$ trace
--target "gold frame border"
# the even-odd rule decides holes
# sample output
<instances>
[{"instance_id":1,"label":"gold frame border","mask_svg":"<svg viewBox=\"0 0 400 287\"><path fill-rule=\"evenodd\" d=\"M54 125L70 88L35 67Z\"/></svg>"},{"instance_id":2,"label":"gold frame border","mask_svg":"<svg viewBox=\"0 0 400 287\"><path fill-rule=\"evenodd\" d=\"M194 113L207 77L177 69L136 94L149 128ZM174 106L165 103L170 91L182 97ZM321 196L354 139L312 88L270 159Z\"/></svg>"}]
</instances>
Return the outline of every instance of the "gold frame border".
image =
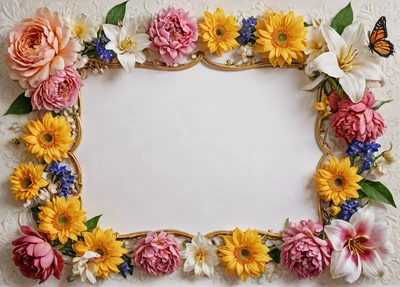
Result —
<instances>
[{"instance_id":1,"label":"gold frame border","mask_svg":"<svg viewBox=\"0 0 400 287\"><path fill-rule=\"evenodd\" d=\"M209 59L206 53L200 52L193 54L192 61L188 63L175 66L166 66L164 62L156 60L135 65L136 68L164 71L181 71L193 67L201 62L206 66L213 69L224 71L242 71L256 68L273 67L271 63L265 60L255 63L243 64L239 66L226 64L217 63ZM77 112L73 114L77 127L77 137L69 152L69 158L72 162L77 172L77 189L80 195L83 187L82 176L82 171L80 163L74 154L80 143L82 138L82 124L81 119L82 107L81 92L79 92ZM322 127L322 123L324 119L322 110L318 114L315 127L315 134L318 145L323 153L318 163L318 168L322 167L326 160L332 153L325 144L322 135L325 131ZM88 77L87 70L91 69L110 68L114 69L123 67L118 63L108 63L95 59L90 59L84 68L78 70L83 80ZM140 231L127 234L122 234L116 233L117 240L125 240L145 237L149 231ZM276 232L260 230L255 230L266 240L282 240L281 232ZM175 229L164 229L155 231L156 232L163 231L172 234L192 239L194 235L184 231ZM232 231L226 230L218 230L205 234L205 237L211 239L217 236L232 235ZM321 207L321 200L317 194L318 209L319 217L322 224L323 221L323 215ZM303 65L296 63L289 66L283 66L286 68L299 68ZM317 101L321 100L323 88L318 88ZM81 197L81 206L83 204Z\"/></svg>"}]
</instances>

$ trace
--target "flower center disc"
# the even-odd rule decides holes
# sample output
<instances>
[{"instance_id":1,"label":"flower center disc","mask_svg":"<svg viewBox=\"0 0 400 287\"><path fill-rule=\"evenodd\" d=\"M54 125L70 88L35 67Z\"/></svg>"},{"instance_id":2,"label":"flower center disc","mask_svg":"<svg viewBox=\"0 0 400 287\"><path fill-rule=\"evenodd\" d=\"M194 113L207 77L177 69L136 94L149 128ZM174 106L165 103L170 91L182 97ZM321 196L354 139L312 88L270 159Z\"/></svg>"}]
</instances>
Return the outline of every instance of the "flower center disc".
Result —
<instances>
[{"instance_id":1,"label":"flower center disc","mask_svg":"<svg viewBox=\"0 0 400 287\"><path fill-rule=\"evenodd\" d=\"M26 179L22 181L21 186L26 189L27 188L32 184L32 181L30 179Z\"/></svg>"},{"instance_id":2,"label":"flower center disc","mask_svg":"<svg viewBox=\"0 0 400 287\"><path fill-rule=\"evenodd\" d=\"M79 25L75 25L73 29L73 33L74 32L76 36L80 38L84 32L84 30L85 30L83 26Z\"/></svg>"},{"instance_id":3,"label":"flower center disc","mask_svg":"<svg viewBox=\"0 0 400 287\"><path fill-rule=\"evenodd\" d=\"M47 131L46 131L40 136L40 140L39 144L43 147L50 147L54 145L54 136L50 133Z\"/></svg>"},{"instance_id":4,"label":"flower center disc","mask_svg":"<svg viewBox=\"0 0 400 287\"><path fill-rule=\"evenodd\" d=\"M200 263L204 261L205 259L205 255L203 251L202 250L198 250L195 255L195 261L198 263Z\"/></svg>"},{"instance_id":5,"label":"flower center disc","mask_svg":"<svg viewBox=\"0 0 400 287\"><path fill-rule=\"evenodd\" d=\"M59 226L63 227L67 227L65 226L69 225L69 218L64 214L60 214L57 218L57 222Z\"/></svg>"},{"instance_id":6,"label":"flower center disc","mask_svg":"<svg viewBox=\"0 0 400 287\"><path fill-rule=\"evenodd\" d=\"M274 41L273 42L274 46L277 47L287 47L288 45L288 35L287 31L282 31L276 31L273 36Z\"/></svg>"},{"instance_id":7,"label":"flower center disc","mask_svg":"<svg viewBox=\"0 0 400 287\"><path fill-rule=\"evenodd\" d=\"M235 253L237 259L242 262L248 262L252 260L252 253L248 248L244 247L238 247Z\"/></svg>"},{"instance_id":8,"label":"flower center disc","mask_svg":"<svg viewBox=\"0 0 400 287\"><path fill-rule=\"evenodd\" d=\"M127 36L125 36L121 42L120 44L120 48L124 51L126 52L132 49L137 46L137 42L134 42L131 37Z\"/></svg>"},{"instance_id":9,"label":"flower center disc","mask_svg":"<svg viewBox=\"0 0 400 287\"><path fill-rule=\"evenodd\" d=\"M220 40L224 40L225 38L226 31L225 30L223 26L216 26L215 29L214 33L217 39Z\"/></svg>"}]
</instances>

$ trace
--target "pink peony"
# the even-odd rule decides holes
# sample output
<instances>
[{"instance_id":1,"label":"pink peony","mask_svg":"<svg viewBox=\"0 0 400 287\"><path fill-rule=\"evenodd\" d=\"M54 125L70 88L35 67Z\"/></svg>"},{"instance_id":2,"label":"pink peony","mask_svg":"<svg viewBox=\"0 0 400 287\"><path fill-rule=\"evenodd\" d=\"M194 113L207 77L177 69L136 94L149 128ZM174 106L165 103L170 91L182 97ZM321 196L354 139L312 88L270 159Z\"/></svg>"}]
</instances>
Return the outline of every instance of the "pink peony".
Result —
<instances>
[{"instance_id":1,"label":"pink peony","mask_svg":"<svg viewBox=\"0 0 400 287\"><path fill-rule=\"evenodd\" d=\"M26 277L33 279L39 279L41 283L45 282L52 273L57 279L60 279L62 270L64 266L64 260L61 253L52 247L47 241L45 237L32 228L26 226L22 226L20 231L26 235L13 241L12 245L16 246L13 251L14 256L13 259L15 265L19 267L22 274Z\"/></svg>"},{"instance_id":2,"label":"pink peony","mask_svg":"<svg viewBox=\"0 0 400 287\"><path fill-rule=\"evenodd\" d=\"M330 117L332 127L336 134L336 137L344 139L349 143L356 139L362 142L368 142L376 140L376 138L382 135L384 130L386 127L383 119L380 114L371 108L376 102L373 93L368 89L365 90L362 100L358 103L354 103L349 99L344 99L340 101L336 92L332 92L329 96L329 102L333 113Z\"/></svg>"},{"instance_id":3,"label":"pink peony","mask_svg":"<svg viewBox=\"0 0 400 287\"><path fill-rule=\"evenodd\" d=\"M159 235L150 231L149 231L146 237L139 240L134 249L135 259L136 266L155 276L162 274L163 275L168 275L174 272L178 267L180 263L179 249L178 245L174 240L174 236L162 231Z\"/></svg>"},{"instance_id":4,"label":"pink peony","mask_svg":"<svg viewBox=\"0 0 400 287\"><path fill-rule=\"evenodd\" d=\"M327 241L323 240L316 236L319 233L323 230L323 226L310 220L307 221L303 220L298 224L291 222L289 228L283 232L283 239L284 243L281 247L281 265L294 273L298 279L302 279L312 277L317 277L322 273L325 266L329 268L330 265L331 249Z\"/></svg>"},{"instance_id":5,"label":"pink peony","mask_svg":"<svg viewBox=\"0 0 400 287\"><path fill-rule=\"evenodd\" d=\"M174 7L168 7L168 10L162 9L151 23L149 29L150 39L152 42L149 47L153 50L160 53L160 54L168 66L172 66L177 61L181 60L183 56L191 53L196 46L196 42L198 38L198 31L196 22L193 19L189 18L189 13L181 9L176 10Z\"/></svg>"},{"instance_id":6,"label":"pink peony","mask_svg":"<svg viewBox=\"0 0 400 287\"><path fill-rule=\"evenodd\" d=\"M31 97L31 101L33 108L39 110L44 108L51 111L53 110L58 111L65 108L71 107L77 100L79 91L83 84L82 80L76 70L73 66L69 66L53 75L49 76L49 78L41 83L37 88L29 87L26 93L26 97Z\"/></svg>"},{"instance_id":7,"label":"pink peony","mask_svg":"<svg viewBox=\"0 0 400 287\"><path fill-rule=\"evenodd\" d=\"M67 66L73 65L77 57L77 52L81 50L80 44L75 40L71 38L71 26L61 18L57 12L52 12L47 8L40 8L32 18L27 18L21 21L21 23L12 30L7 40L7 55L5 60L9 67L9 74L12 79L19 80L21 86L26 89L29 85L36 88L40 83L47 79L49 75L54 75L57 71L62 70Z\"/></svg>"}]
</instances>

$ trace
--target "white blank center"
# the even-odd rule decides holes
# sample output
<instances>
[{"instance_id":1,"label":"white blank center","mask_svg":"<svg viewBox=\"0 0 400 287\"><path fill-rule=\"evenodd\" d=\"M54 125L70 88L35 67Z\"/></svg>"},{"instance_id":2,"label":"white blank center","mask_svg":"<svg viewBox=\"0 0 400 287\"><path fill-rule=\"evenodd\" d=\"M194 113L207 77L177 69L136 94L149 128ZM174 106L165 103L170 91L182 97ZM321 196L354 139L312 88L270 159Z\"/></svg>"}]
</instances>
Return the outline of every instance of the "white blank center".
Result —
<instances>
[{"instance_id":1,"label":"white blank center","mask_svg":"<svg viewBox=\"0 0 400 287\"><path fill-rule=\"evenodd\" d=\"M305 93L300 90L310 81L297 69L260 69L238 72L225 72L212 70L200 64L188 70L176 72L155 71L138 69L129 74L122 70L108 70L100 78L90 74L82 90L83 106L83 139L77 153L83 169L83 202L89 218L102 213L101 225L105 228L112 227L121 234L135 231L173 228L195 233L199 231L203 233L220 229L249 228L281 230L287 217L295 221L308 218L317 219L317 201L312 180L321 154L315 140L314 129L317 112L312 107L315 100L315 93Z\"/></svg>"}]
</instances>

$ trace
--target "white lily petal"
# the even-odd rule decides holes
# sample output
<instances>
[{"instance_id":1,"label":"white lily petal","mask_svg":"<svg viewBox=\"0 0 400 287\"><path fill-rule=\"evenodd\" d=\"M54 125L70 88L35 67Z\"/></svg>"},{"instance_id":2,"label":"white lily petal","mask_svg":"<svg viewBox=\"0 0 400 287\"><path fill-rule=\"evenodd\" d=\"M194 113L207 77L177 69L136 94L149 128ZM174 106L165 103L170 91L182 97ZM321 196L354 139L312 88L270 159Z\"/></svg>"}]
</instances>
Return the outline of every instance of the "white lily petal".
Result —
<instances>
[{"instance_id":1,"label":"white lily petal","mask_svg":"<svg viewBox=\"0 0 400 287\"><path fill-rule=\"evenodd\" d=\"M348 45L353 45L358 48L360 48L363 46L367 46L368 41L367 32L365 26L359 21L354 22L345 28L341 36Z\"/></svg>"},{"instance_id":2,"label":"white lily petal","mask_svg":"<svg viewBox=\"0 0 400 287\"><path fill-rule=\"evenodd\" d=\"M344 248L344 244L348 239L353 238L356 236L356 232L354 228L350 223L343 220L332 220L331 224L326 226L325 227L324 229L327 236L333 247L335 251L340 251Z\"/></svg>"},{"instance_id":3,"label":"white lily petal","mask_svg":"<svg viewBox=\"0 0 400 287\"><path fill-rule=\"evenodd\" d=\"M203 271L202 265L203 267L203 262L199 262L201 263L197 263L194 268L194 271L196 275L202 275Z\"/></svg>"},{"instance_id":4,"label":"white lily petal","mask_svg":"<svg viewBox=\"0 0 400 287\"><path fill-rule=\"evenodd\" d=\"M135 66L136 58L135 54L131 53L125 53L123 54L118 54L117 56L120 63L127 72L129 73L133 70Z\"/></svg>"},{"instance_id":5,"label":"white lily petal","mask_svg":"<svg viewBox=\"0 0 400 287\"><path fill-rule=\"evenodd\" d=\"M128 36L132 38L136 35L137 30L137 26L135 18L132 19L124 20L123 25L121 29L121 34L125 35L123 36Z\"/></svg>"},{"instance_id":6,"label":"white lily petal","mask_svg":"<svg viewBox=\"0 0 400 287\"><path fill-rule=\"evenodd\" d=\"M344 280L350 283L352 283L356 281L360 276L361 275L362 267L359 261L354 271L348 275L344 277Z\"/></svg>"},{"instance_id":7,"label":"white lily petal","mask_svg":"<svg viewBox=\"0 0 400 287\"><path fill-rule=\"evenodd\" d=\"M105 49L114 51L116 54L120 54L124 52L119 48L119 47L118 43L114 42L110 42L112 41L108 42L105 46Z\"/></svg>"},{"instance_id":8,"label":"white lily petal","mask_svg":"<svg viewBox=\"0 0 400 287\"><path fill-rule=\"evenodd\" d=\"M139 51L138 52L134 52L134 53L136 56L136 62L140 63L141 64L145 62L146 61L146 57L144 53Z\"/></svg>"},{"instance_id":9,"label":"white lily petal","mask_svg":"<svg viewBox=\"0 0 400 287\"><path fill-rule=\"evenodd\" d=\"M334 279L347 276L355 272L360 265L358 256L352 256L351 252L349 251L348 246L341 251L333 251L331 255L331 264L330 269L333 280ZM357 275L360 276L360 274ZM361 274L361 269L360 272Z\"/></svg>"},{"instance_id":10,"label":"white lily petal","mask_svg":"<svg viewBox=\"0 0 400 287\"><path fill-rule=\"evenodd\" d=\"M376 61L374 56L372 55L365 54L361 54L356 57L356 61L353 64L352 71L358 71L363 74L364 78L368 80L378 81L383 83L384 81L384 77L381 66L380 65L380 59Z\"/></svg>"},{"instance_id":11,"label":"white lily petal","mask_svg":"<svg viewBox=\"0 0 400 287\"><path fill-rule=\"evenodd\" d=\"M320 75L314 80L303 88L303 90L308 91L313 90L315 88L323 81L327 78L327 76L326 74L322 74Z\"/></svg>"},{"instance_id":12,"label":"white lily petal","mask_svg":"<svg viewBox=\"0 0 400 287\"><path fill-rule=\"evenodd\" d=\"M184 270L185 272L189 272L193 270L195 266L196 263L193 257L194 256L189 256L186 260L184 264Z\"/></svg>"},{"instance_id":13,"label":"white lily petal","mask_svg":"<svg viewBox=\"0 0 400 287\"><path fill-rule=\"evenodd\" d=\"M103 29L106 36L111 42L115 42L118 43L119 41L119 36L121 29L117 26L109 24L103 24Z\"/></svg>"},{"instance_id":14,"label":"white lily petal","mask_svg":"<svg viewBox=\"0 0 400 287\"><path fill-rule=\"evenodd\" d=\"M366 253L360 255L362 263L362 269L363 269L362 273L366 276L370 278L382 277L384 272L383 265L381 259L376 251L372 250L371 251L367 251Z\"/></svg>"},{"instance_id":15,"label":"white lily petal","mask_svg":"<svg viewBox=\"0 0 400 287\"><path fill-rule=\"evenodd\" d=\"M319 71L329 75L329 76L337 78L342 77L344 73L340 68L338 64L337 56L335 53L331 52L327 52L322 54L308 64L307 65L305 69L305 73L309 76L313 75L315 71Z\"/></svg>"},{"instance_id":16,"label":"white lily petal","mask_svg":"<svg viewBox=\"0 0 400 287\"><path fill-rule=\"evenodd\" d=\"M351 70L351 72L346 73L341 77L339 78L339 82L342 87L344 91L348 96L352 102L356 103L360 102L363 96L365 89L366 86L366 82L362 74L356 71Z\"/></svg>"},{"instance_id":17,"label":"white lily petal","mask_svg":"<svg viewBox=\"0 0 400 287\"><path fill-rule=\"evenodd\" d=\"M141 51L147 48L151 43L151 42L149 39L149 35L145 34L138 34L132 37L132 39L133 41L137 43L137 45L131 50L137 51Z\"/></svg>"},{"instance_id":18,"label":"white lily petal","mask_svg":"<svg viewBox=\"0 0 400 287\"><path fill-rule=\"evenodd\" d=\"M351 218L350 217L349 223L353 225L356 230L357 234L365 234L369 236L372 230L372 228L374 224L375 216L371 208L367 207L365 207L357 211Z\"/></svg>"},{"instance_id":19,"label":"white lily petal","mask_svg":"<svg viewBox=\"0 0 400 287\"><path fill-rule=\"evenodd\" d=\"M208 239L203 236L203 235L199 233L193 238L192 242L199 248L202 249L206 248L209 244Z\"/></svg>"},{"instance_id":20,"label":"white lily petal","mask_svg":"<svg viewBox=\"0 0 400 287\"><path fill-rule=\"evenodd\" d=\"M329 51L332 52L338 56L339 56L346 50L345 52L347 52L348 48L345 41L332 27L325 25L321 25L321 31L327 43Z\"/></svg>"},{"instance_id":21,"label":"white lily petal","mask_svg":"<svg viewBox=\"0 0 400 287\"><path fill-rule=\"evenodd\" d=\"M203 271L205 275L209 277L213 277L214 273L214 269L213 265L205 264L203 264Z\"/></svg>"}]
</instances>

